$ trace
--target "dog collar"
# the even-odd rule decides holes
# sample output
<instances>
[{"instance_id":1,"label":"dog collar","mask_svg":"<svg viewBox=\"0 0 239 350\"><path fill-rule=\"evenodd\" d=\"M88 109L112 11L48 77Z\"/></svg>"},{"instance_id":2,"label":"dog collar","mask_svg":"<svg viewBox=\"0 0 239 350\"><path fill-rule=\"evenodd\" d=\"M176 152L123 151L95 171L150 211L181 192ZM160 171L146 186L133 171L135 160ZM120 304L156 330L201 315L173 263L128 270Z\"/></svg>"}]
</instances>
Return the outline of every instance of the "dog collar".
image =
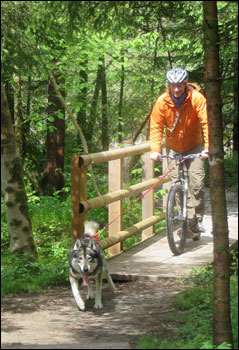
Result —
<instances>
[{"instance_id":1,"label":"dog collar","mask_svg":"<svg viewBox=\"0 0 239 350\"><path fill-rule=\"evenodd\" d=\"M96 235L92 235L86 238L89 240L93 238L95 238L96 243L98 243L98 237L99 239L98 234L94 234Z\"/></svg>"}]
</instances>

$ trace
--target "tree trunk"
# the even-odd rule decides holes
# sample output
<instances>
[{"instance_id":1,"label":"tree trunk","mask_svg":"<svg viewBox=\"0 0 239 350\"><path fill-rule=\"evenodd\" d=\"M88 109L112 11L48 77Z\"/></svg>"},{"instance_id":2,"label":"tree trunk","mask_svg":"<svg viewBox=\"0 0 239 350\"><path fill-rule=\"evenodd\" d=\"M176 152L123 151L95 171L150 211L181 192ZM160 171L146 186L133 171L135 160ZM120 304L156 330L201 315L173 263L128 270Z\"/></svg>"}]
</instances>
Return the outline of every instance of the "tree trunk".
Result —
<instances>
[{"instance_id":1,"label":"tree trunk","mask_svg":"<svg viewBox=\"0 0 239 350\"><path fill-rule=\"evenodd\" d=\"M2 143L1 152L1 174L2 188L4 195L4 201L6 209L6 213L9 235L10 233L10 252L17 252L25 254L29 254L29 260L37 260L37 254L33 236L27 201L27 198L24 186L22 166L20 158L18 153L8 104L4 87L2 84L1 89L1 111L2 115L1 120L1 139Z\"/></svg>"},{"instance_id":2,"label":"tree trunk","mask_svg":"<svg viewBox=\"0 0 239 350\"><path fill-rule=\"evenodd\" d=\"M13 77L14 83L13 87L14 93L14 128L16 143L19 150L20 157L23 163L26 149L23 127L22 109L21 92L21 75L14 72Z\"/></svg>"},{"instance_id":3,"label":"tree trunk","mask_svg":"<svg viewBox=\"0 0 239 350\"><path fill-rule=\"evenodd\" d=\"M108 148L109 141L108 132L108 120L107 101L107 90L106 81L105 64L104 57L102 60L101 80L102 102L102 119L101 138L103 150L107 150Z\"/></svg>"},{"instance_id":4,"label":"tree trunk","mask_svg":"<svg viewBox=\"0 0 239 350\"><path fill-rule=\"evenodd\" d=\"M28 77L27 90L27 98L26 111L26 115L28 119L26 123L26 129L29 136L30 126L30 121L31 105L31 97L32 81L30 74Z\"/></svg>"},{"instance_id":5,"label":"tree trunk","mask_svg":"<svg viewBox=\"0 0 239 350\"><path fill-rule=\"evenodd\" d=\"M48 122L47 139L47 162L46 166L47 180L47 193L51 195L56 191L60 191L64 185L64 148L65 126L65 110L62 105L55 91L53 84L50 79L48 89L48 101L49 105L48 110L48 116L55 119L51 122ZM64 91L61 90L61 93L64 97Z\"/></svg>"},{"instance_id":6,"label":"tree trunk","mask_svg":"<svg viewBox=\"0 0 239 350\"><path fill-rule=\"evenodd\" d=\"M122 116L123 98L124 90L124 81L125 77L124 66L124 57L122 57L121 74L120 91L119 105L118 114L118 142L121 143L123 142L122 134L123 130L122 123L123 123Z\"/></svg>"},{"instance_id":7,"label":"tree trunk","mask_svg":"<svg viewBox=\"0 0 239 350\"><path fill-rule=\"evenodd\" d=\"M11 81L12 77L11 79L8 75L6 78L1 81L4 81L4 85L6 96L8 103L10 113L12 120L13 125L14 123L14 90L12 85L10 81Z\"/></svg>"},{"instance_id":8,"label":"tree trunk","mask_svg":"<svg viewBox=\"0 0 239 350\"><path fill-rule=\"evenodd\" d=\"M210 192L212 211L213 232L214 252L214 290L213 313L213 344L216 346L224 342L233 344L232 331L230 313L230 287L229 258L229 243L225 192L224 179L224 163L223 140L222 115L221 107L220 88L219 55L219 37L218 32L217 9L216 1L203 1L203 9L204 21L203 25L204 31L205 72L205 90L206 94L209 123L209 142L210 146L209 151L210 177Z\"/></svg>"},{"instance_id":9,"label":"tree trunk","mask_svg":"<svg viewBox=\"0 0 239 350\"><path fill-rule=\"evenodd\" d=\"M237 57L234 61L234 101L234 117L233 134L233 151L238 151L238 61Z\"/></svg>"},{"instance_id":10,"label":"tree trunk","mask_svg":"<svg viewBox=\"0 0 239 350\"><path fill-rule=\"evenodd\" d=\"M79 95L80 110L79 111L77 114L77 121L82 131L85 136L87 141L88 141L86 133L87 133L87 116L86 112L87 108L87 89L86 85L81 89L81 90L78 95ZM88 75L85 69L80 71L80 84L85 84L88 82ZM81 141L79 135L78 136L78 144L81 145ZM85 65L87 61L86 59L85 63Z\"/></svg>"},{"instance_id":11,"label":"tree trunk","mask_svg":"<svg viewBox=\"0 0 239 350\"><path fill-rule=\"evenodd\" d=\"M97 113L97 108L98 100L101 84L101 67L102 66L98 65L97 74L96 78L95 87L93 95L91 104L89 120L85 137L86 137L86 140L90 143L92 142L94 129ZM90 150L90 144L89 146L89 152Z\"/></svg>"}]
</instances>

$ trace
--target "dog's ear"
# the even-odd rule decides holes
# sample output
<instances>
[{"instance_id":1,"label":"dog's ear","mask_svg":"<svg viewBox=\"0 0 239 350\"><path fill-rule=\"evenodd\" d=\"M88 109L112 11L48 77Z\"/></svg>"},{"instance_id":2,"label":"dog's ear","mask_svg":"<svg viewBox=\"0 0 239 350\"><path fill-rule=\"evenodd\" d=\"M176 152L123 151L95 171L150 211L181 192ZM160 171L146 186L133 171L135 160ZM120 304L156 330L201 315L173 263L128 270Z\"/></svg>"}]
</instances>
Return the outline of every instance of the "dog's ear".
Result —
<instances>
[{"instance_id":1,"label":"dog's ear","mask_svg":"<svg viewBox=\"0 0 239 350\"><path fill-rule=\"evenodd\" d=\"M79 239L77 239L74 244L73 246L73 250L77 250L81 248L82 246L81 240Z\"/></svg>"},{"instance_id":2,"label":"dog's ear","mask_svg":"<svg viewBox=\"0 0 239 350\"><path fill-rule=\"evenodd\" d=\"M89 245L90 243L90 247L93 251L94 250L98 249L96 247L96 238L94 237L93 236L90 240Z\"/></svg>"}]
</instances>

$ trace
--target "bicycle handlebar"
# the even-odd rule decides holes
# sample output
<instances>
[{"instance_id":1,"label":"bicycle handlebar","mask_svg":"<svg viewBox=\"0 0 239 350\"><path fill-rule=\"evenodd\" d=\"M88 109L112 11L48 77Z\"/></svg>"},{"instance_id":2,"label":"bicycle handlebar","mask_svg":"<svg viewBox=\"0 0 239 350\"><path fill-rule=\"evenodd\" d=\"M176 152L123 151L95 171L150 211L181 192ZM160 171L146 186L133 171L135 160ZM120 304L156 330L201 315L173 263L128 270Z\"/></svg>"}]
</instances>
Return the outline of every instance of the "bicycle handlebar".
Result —
<instances>
[{"instance_id":1,"label":"bicycle handlebar","mask_svg":"<svg viewBox=\"0 0 239 350\"><path fill-rule=\"evenodd\" d=\"M177 152L173 155L175 156L167 156L163 155L162 154L161 159L166 159L179 160L181 162L187 159L200 158L202 155L202 153L198 153L192 154L186 156L182 156L182 154Z\"/></svg>"}]
</instances>

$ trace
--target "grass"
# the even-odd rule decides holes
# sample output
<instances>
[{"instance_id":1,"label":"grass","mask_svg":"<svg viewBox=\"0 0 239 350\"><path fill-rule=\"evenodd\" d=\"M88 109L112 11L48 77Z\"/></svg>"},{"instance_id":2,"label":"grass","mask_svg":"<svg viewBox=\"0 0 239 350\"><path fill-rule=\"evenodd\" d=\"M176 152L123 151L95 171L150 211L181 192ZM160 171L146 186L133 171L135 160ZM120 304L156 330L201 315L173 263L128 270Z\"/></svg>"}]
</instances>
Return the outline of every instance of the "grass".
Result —
<instances>
[{"instance_id":1,"label":"grass","mask_svg":"<svg viewBox=\"0 0 239 350\"><path fill-rule=\"evenodd\" d=\"M213 275L212 268L210 267L198 270L194 270L189 280L185 281L190 287L189 289L181 293L175 298L174 305L178 311L176 314L167 314L165 321L169 324L175 325L170 338L167 337L158 339L155 335L146 335L141 337L138 344L137 349L213 349L212 343L212 320L213 312L212 307L213 303L212 298L213 293L212 291ZM231 314L234 342L234 349L238 349L238 277L236 271L231 277ZM232 349L231 345L223 343L215 349Z\"/></svg>"}]
</instances>

